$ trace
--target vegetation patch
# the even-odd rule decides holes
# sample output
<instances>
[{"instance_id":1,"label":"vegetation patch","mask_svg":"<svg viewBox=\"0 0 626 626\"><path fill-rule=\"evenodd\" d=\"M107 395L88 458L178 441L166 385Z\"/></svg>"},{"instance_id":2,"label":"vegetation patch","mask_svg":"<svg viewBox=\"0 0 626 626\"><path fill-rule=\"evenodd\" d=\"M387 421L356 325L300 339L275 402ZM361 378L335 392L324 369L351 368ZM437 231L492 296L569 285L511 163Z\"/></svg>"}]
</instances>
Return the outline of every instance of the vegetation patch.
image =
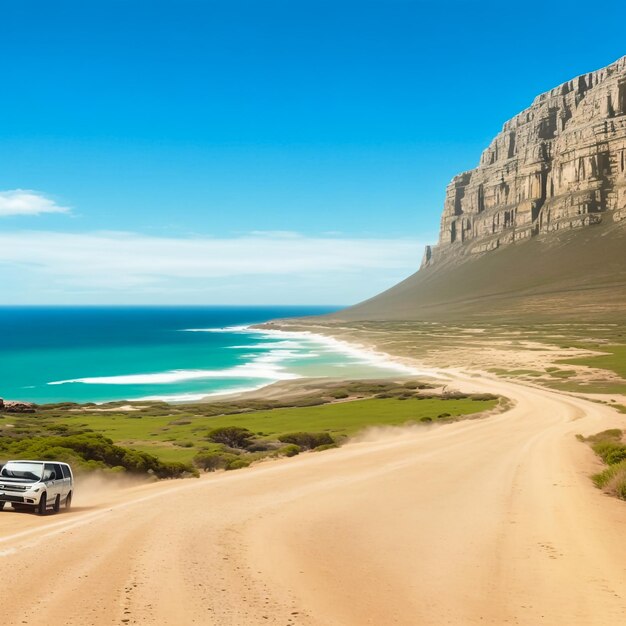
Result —
<instances>
[{"instance_id":1,"label":"vegetation patch","mask_svg":"<svg viewBox=\"0 0 626 626\"><path fill-rule=\"evenodd\" d=\"M626 345L602 345L599 349L606 354L565 360L561 362L574 365L581 365L594 368L610 370L622 379L626 379Z\"/></svg>"},{"instance_id":2,"label":"vegetation patch","mask_svg":"<svg viewBox=\"0 0 626 626\"><path fill-rule=\"evenodd\" d=\"M295 433L291 433L279 436L278 438L281 442L295 445L302 449L309 450L317 448L321 446L326 446L335 444L333 437L327 432L320 433L300 432Z\"/></svg>"},{"instance_id":3,"label":"vegetation patch","mask_svg":"<svg viewBox=\"0 0 626 626\"><path fill-rule=\"evenodd\" d=\"M245 399L207 403L172 405L161 402L115 402L102 405L67 403L37 406L35 413L24 415L0 415L0 459L33 457L66 460L80 469L106 468L110 470L152 474L158 477L172 477L200 471L231 470L241 468L266 458L289 457L311 450L320 451L336 447L348 437L369 426L444 421L448 421L490 410L502 403L501 398L488 394L434 393L432 385L418 381L345 381L322 388L306 389L307 397L294 397L276 401Z\"/></svg>"},{"instance_id":4,"label":"vegetation patch","mask_svg":"<svg viewBox=\"0 0 626 626\"><path fill-rule=\"evenodd\" d=\"M587 442L601 459L607 467L602 471L592 476L594 484L608 493L626 501L626 445L623 431L619 429L610 429L587 438L579 437L580 440Z\"/></svg>"},{"instance_id":5,"label":"vegetation patch","mask_svg":"<svg viewBox=\"0 0 626 626\"><path fill-rule=\"evenodd\" d=\"M159 478L171 478L198 473L190 466L180 462L168 462L148 453L122 447L114 444L112 440L100 434L86 433L36 437L20 436L0 439L0 456L5 458L21 459L56 460L70 463L77 471L106 470L139 474L151 474Z\"/></svg>"}]
</instances>

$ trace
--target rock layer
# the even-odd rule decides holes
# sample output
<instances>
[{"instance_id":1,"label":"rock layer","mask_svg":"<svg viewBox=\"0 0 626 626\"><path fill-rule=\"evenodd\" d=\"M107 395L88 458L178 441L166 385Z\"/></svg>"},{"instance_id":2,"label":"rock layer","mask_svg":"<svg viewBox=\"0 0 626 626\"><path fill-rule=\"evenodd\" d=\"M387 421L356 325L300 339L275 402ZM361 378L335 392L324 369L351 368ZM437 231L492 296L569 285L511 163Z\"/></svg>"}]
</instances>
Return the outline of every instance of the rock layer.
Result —
<instances>
[{"instance_id":1,"label":"rock layer","mask_svg":"<svg viewBox=\"0 0 626 626\"><path fill-rule=\"evenodd\" d=\"M422 266L428 266L462 252L480 253L551 231L589 226L604 221L616 222L626 218L626 56L603 69L577 77L537 97L531 106L504 124L502 130L483 153L478 167L454 177L447 189L438 245L426 249Z\"/></svg>"}]
</instances>

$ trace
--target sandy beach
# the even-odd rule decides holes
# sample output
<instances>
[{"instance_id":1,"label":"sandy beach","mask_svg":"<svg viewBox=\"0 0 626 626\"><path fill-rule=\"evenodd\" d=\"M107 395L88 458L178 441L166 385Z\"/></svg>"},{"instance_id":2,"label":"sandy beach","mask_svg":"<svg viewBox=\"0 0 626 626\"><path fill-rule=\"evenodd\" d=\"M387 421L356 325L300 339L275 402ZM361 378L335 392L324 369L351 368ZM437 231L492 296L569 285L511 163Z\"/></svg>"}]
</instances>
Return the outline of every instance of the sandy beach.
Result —
<instances>
[{"instance_id":1,"label":"sandy beach","mask_svg":"<svg viewBox=\"0 0 626 626\"><path fill-rule=\"evenodd\" d=\"M276 461L241 471L124 488L86 485L77 492L75 512L46 518L8 512L0 514L0 555L4 571L15 574L11 604L3 606L4 624L261 624L379 625L500 624L604 625L621 621L626 611L624 554L626 550L626 507L595 489L587 476L599 465L592 452L574 437L625 425L626 418L608 407L554 392L452 371L448 373L460 390L499 393L516 401L513 409L495 416L420 429L396 429L335 450ZM33 604L33 580L47 580L46 589Z\"/></svg>"}]
</instances>

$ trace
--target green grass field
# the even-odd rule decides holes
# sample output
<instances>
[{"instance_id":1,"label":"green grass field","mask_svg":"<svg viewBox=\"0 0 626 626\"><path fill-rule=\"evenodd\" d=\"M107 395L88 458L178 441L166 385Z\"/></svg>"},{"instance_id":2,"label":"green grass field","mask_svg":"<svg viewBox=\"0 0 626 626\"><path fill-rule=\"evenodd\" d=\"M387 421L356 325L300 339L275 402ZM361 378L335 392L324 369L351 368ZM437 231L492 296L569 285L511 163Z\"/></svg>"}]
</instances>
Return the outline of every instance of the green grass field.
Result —
<instances>
[{"instance_id":1,"label":"green grass field","mask_svg":"<svg viewBox=\"0 0 626 626\"><path fill-rule=\"evenodd\" d=\"M308 407L294 407L210 417L193 415L160 416L136 415L132 413L68 413L64 416L55 418L55 422L75 428L88 428L100 433L125 446L149 452L166 461L190 461L200 447L211 448L205 439L208 432L216 427L235 426L246 428L264 439L275 439L280 435L296 431L328 432L338 439L354 434L368 426L381 425L399 425L407 423L453 419L493 409L499 400L445 399L436 398L410 399L383 398L351 401Z\"/></svg>"}]
</instances>

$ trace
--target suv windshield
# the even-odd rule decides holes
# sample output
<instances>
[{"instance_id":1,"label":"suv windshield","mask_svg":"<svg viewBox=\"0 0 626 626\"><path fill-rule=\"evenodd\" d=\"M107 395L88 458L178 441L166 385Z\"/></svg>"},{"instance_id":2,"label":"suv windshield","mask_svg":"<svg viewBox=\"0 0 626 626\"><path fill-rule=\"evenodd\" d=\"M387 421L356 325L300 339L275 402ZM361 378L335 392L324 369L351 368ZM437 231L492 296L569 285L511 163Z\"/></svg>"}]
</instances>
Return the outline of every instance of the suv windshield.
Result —
<instances>
[{"instance_id":1,"label":"suv windshield","mask_svg":"<svg viewBox=\"0 0 626 626\"><path fill-rule=\"evenodd\" d=\"M43 470L43 464L16 462L9 462L4 466L0 472L0 477L23 479L37 481L41 479Z\"/></svg>"}]
</instances>

